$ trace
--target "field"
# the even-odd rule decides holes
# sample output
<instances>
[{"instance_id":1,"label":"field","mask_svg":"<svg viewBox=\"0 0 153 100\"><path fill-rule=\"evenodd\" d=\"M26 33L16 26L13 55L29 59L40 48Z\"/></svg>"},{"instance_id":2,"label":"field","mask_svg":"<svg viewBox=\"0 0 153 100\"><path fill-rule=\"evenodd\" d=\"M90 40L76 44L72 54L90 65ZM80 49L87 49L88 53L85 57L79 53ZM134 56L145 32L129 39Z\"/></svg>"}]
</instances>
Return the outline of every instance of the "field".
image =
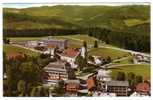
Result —
<instances>
[{"instance_id":1,"label":"field","mask_svg":"<svg viewBox=\"0 0 153 100\"><path fill-rule=\"evenodd\" d=\"M10 38L9 38L11 42L18 42L31 40L39 40L44 37L12 37Z\"/></svg>"},{"instance_id":2,"label":"field","mask_svg":"<svg viewBox=\"0 0 153 100\"><path fill-rule=\"evenodd\" d=\"M121 58L121 57L129 55L128 54L128 53L116 50L107 48L94 48L89 51L89 55L92 55L101 56L105 58L109 56L113 59Z\"/></svg>"},{"instance_id":3,"label":"field","mask_svg":"<svg viewBox=\"0 0 153 100\"><path fill-rule=\"evenodd\" d=\"M136 64L138 65L126 65L120 66L116 67L118 66L111 68L112 73L111 74L112 78L114 79L117 74L117 72L120 72L118 71L123 72L127 73L132 72L137 75L142 75L144 79L146 79L150 78L150 65L148 64L140 64L142 65Z\"/></svg>"},{"instance_id":4,"label":"field","mask_svg":"<svg viewBox=\"0 0 153 100\"><path fill-rule=\"evenodd\" d=\"M126 58L119 61L117 61L113 62L113 65L118 64L132 64L133 63L133 59L132 56L130 56L126 57Z\"/></svg>"},{"instance_id":5,"label":"field","mask_svg":"<svg viewBox=\"0 0 153 100\"><path fill-rule=\"evenodd\" d=\"M39 55L39 54L30 50L29 50L22 48L10 45L11 44L4 44L3 47L4 52L6 52L6 54L13 52L21 52L31 56L35 56Z\"/></svg>"},{"instance_id":6,"label":"field","mask_svg":"<svg viewBox=\"0 0 153 100\"><path fill-rule=\"evenodd\" d=\"M148 23L150 21L148 20L147 20L143 21L145 20L133 19L127 19L129 20L124 20L125 24L130 27L133 26L141 24Z\"/></svg>"}]
</instances>

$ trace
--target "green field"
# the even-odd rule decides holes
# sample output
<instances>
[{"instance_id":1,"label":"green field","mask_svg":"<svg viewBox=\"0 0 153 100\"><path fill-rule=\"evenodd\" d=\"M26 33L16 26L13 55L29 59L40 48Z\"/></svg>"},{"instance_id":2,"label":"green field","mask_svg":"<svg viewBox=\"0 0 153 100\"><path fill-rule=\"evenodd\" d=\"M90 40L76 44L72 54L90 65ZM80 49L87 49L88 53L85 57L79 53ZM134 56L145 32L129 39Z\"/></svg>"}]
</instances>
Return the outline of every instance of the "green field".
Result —
<instances>
[{"instance_id":1,"label":"green field","mask_svg":"<svg viewBox=\"0 0 153 100\"><path fill-rule=\"evenodd\" d=\"M89 55L101 56L105 58L109 56L113 59L122 58L120 57L126 56L129 54L126 52L116 50L107 48L94 48L89 51Z\"/></svg>"},{"instance_id":2,"label":"green field","mask_svg":"<svg viewBox=\"0 0 153 100\"><path fill-rule=\"evenodd\" d=\"M127 56L129 57L125 57L127 58L119 61L113 62L113 65L118 64L132 64L133 63L133 59L132 56Z\"/></svg>"},{"instance_id":3,"label":"green field","mask_svg":"<svg viewBox=\"0 0 153 100\"><path fill-rule=\"evenodd\" d=\"M141 24L147 23L151 20L145 20L133 19L127 19L129 20L124 20L125 24L130 27L133 26Z\"/></svg>"},{"instance_id":4,"label":"green field","mask_svg":"<svg viewBox=\"0 0 153 100\"><path fill-rule=\"evenodd\" d=\"M137 75L142 75L144 79L146 79L150 78L150 70L151 72L150 68L151 69L149 64L140 64L142 65L139 64L135 65L126 65L120 66L116 67L118 66L111 68L112 73L111 74L112 78L114 79L118 72L123 72L127 73L132 72Z\"/></svg>"},{"instance_id":5,"label":"green field","mask_svg":"<svg viewBox=\"0 0 153 100\"><path fill-rule=\"evenodd\" d=\"M4 44L3 47L4 53L5 51L7 56L8 53L15 52L21 52L28 55L33 56L38 56L39 54L40 53L33 52L33 51L22 48L10 45L11 44Z\"/></svg>"},{"instance_id":6,"label":"green field","mask_svg":"<svg viewBox=\"0 0 153 100\"><path fill-rule=\"evenodd\" d=\"M44 37L12 37L10 38L9 38L11 42L19 42L24 41L35 40L39 40Z\"/></svg>"}]
</instances>

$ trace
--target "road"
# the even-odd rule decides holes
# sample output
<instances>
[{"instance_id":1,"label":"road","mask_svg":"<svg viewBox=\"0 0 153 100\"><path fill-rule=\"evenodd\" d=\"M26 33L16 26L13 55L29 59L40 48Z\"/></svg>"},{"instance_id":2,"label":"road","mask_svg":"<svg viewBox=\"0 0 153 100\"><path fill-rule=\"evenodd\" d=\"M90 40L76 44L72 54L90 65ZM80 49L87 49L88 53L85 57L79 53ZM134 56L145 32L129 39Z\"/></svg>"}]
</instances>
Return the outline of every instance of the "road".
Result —
<instances>
[{"instance_id":1,"label":"road","mask_svg":"<svg viewBox=\"0 0 153 100\"><path fill-rule=\"evenodd\" d=\"M34 52L40 53L44 53L41 51L30 48L19 45L15 44L12 44L12 46L14 46L26 49L30 50Z\"/></svg>"}]
</instances>

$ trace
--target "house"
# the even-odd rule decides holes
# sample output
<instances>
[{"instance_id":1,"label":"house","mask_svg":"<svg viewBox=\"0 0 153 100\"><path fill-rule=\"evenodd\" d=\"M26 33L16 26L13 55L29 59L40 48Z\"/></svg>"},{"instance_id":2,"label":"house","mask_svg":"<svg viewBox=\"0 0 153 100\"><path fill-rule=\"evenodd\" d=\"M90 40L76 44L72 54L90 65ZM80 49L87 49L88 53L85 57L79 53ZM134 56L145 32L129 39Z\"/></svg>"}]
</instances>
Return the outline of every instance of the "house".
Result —
<instances>
[{"instance_id":1,"label":"house","mask_svg":"<svg viewBox=\"0 0 153 100\"><path fill-rule=\"evenodd\" d=\"M63 60L69 62L75 62L76 58L79 56L80 52L78 50L71 48L67 48L69 49L65 49L62 53L59 54L61 60Z\"/></svg>"},{"instance_id":2,"label":"house","mask_svg":"<svg viewBox=\"0 0 153 100\"><path fill-rule=\"evenodd\" d=\"M105 92L107 92L107 88L106 81L111 81L111 78L109 74L110 74L110 71L109 70L101 69L97 71L99 72L98 73L96 79L97 77L97 84L98 90Z\"/></svg>"},{"instance_id":3,"label":"house","mask_svg":"<svg viewBox=\"0 0 153 100\"><path fill-rule=\"evenodd\" d=\"M106 91L110 93L114 93L118 96L128 96L128 89L129 85L128 81L106 81Z\"/></svg>"},{"instance_id":4,"label":"house","mask_svg":"<svg viewBox=\"0 0 153 100\"><path fill-rule=\"evenodd\" d=\"M150 84L147 82L142 82L144 83L139 83L136 87L136 92L140 94L141 95L149 95L150 93L151 88L150 90Z\"/></svg>"},{"instance_id":5,"label":"house","mask_svg":"<svg viewBox=\"0 0 153 100\"><path fill-rule=\"evenodd\" d=\"M80 87L80 81L78 80L66 80L65 83L65 89L68 94L73 95L71 94L76 95L77 95L77 93Z\"/></svg>"},{"instance_id":6,"label":"house","mask_svg":"<svg viewBox=\"0 0 153 100\"><path fill-rule=\"evenodd\" d=\"M68 40L64 39L58 39L48 38L44 38L46 39L42 39L41 42L43 42L44 46L45 45L51 44L54 45L59 48L62 49L66 49L64 48L68 47Z\"/></svg>"},{"instance_id":7,"label":"house","mask_svg":"<svg viewBox=\"0 0 153 100\"><path fill-rule=\"evenodd\" d=\"M111 71L110 70L100 69L99 71L98 69L97 80L100 81L111 81L111 79L110 75L109 75Z\"/></svg>"},{"instance_id":8,"label":"house","mask_svg":"<svg viewBox=\"0 0 153 100\"><path fill-rule=\"evenodd\" d=\"M38 41L28 41L25 43L25 47L33 48L37 46L38 46Z\"/></svg>"},{"instance_id":9,"label":"house","mask_svg":"<svg viewBox=\"0 0 153 100\"><path fill-rule=\"evenodd\" d=\"M96 82L95 81L96 77L95 76L91 76L87 79L86 83L87 81L87 87L89 91L94 91L96 87Z\"/></svg>"},{"instance_id":10,"label":"house","mask_svg":"<svg viewBox=\"0 0 153 100\"><path fill-rule=\"evenodd\" d=\"M65 62L59 61L55 61L57 62L51 62L45 67L44 67L43 71L44 69L43 80L44 84L47 85L56 85L57 84L59 80L67 80L68 78L67 68L67 64Z\"/></svg>"},{"instance_id":11,"label":"house","mask_svg":"<svg viewBox=\"0 0 153 100\"><path fill-rule=\"evenodd\" d=\"M52 59L55 55L55 49L57 48L56 45L49 44L46 46L47 50L43 52L45 53L43 54L50 54Z\"/></svg>"}]
</instances>

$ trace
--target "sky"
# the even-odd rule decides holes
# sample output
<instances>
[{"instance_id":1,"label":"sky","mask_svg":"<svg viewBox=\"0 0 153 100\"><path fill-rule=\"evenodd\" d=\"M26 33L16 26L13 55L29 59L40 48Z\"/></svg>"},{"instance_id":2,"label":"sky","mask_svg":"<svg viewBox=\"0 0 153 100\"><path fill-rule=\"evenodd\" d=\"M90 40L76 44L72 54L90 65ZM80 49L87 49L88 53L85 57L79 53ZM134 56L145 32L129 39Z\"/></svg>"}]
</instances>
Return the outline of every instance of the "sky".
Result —
<instances>
[{"instance_id":1,"label":"sky","mask_svg":"<svg viewBox=\"0 0 153 100\"><path fill-rule=\"evenodd\" d=\"M59 4L55 3L49 4L50 3L45 3L41 4L43 3L40 4L36 3L38 4L30 3L5 3L4 2L3 7L12 8L17 8L21 9L22 8L35 7L48 6L63 5L84 5L84 6L99 5L111 6L115 6L130 5L149 5L149 3L139 3L141 2L137 3L108 3L104 2L106 3L57 3Z\"/></svg>"}]
</instances>

